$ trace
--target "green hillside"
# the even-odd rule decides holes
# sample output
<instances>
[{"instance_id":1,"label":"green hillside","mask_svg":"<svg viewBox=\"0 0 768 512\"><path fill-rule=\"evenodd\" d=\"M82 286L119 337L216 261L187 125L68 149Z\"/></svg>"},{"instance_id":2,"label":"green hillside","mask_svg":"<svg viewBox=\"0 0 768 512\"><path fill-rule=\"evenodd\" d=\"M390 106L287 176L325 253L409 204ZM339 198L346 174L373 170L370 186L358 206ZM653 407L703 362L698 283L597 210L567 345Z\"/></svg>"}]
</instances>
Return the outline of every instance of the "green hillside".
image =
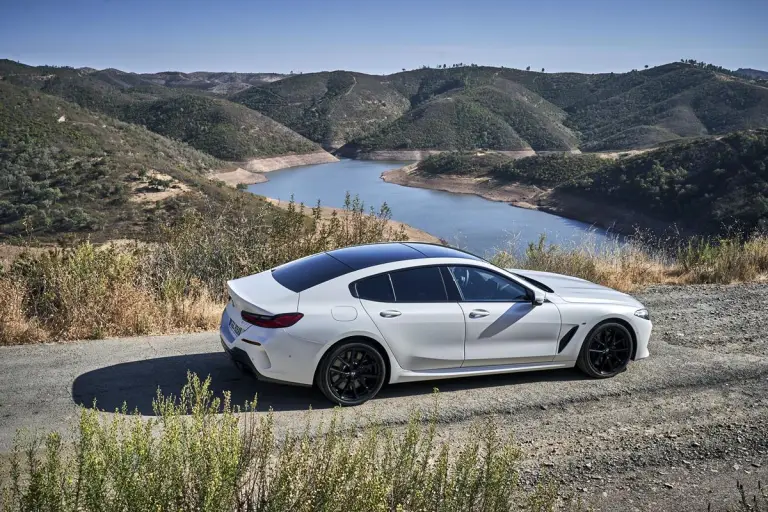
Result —
<instances>
[{"instance_id":1,"label":"green hillside","mask_svg":"<svg viewBox=\"0 0 768 512\"><path fill-rule=\"evenodd\" d=\"M231 100L263 113L310 139L329 147L338 147L354 139L373 132L395 120L407 111L411 103L381 77L341 71L296 75L258 87L253 87L230 97Z\"/></svg>"},{"instance_id":2,"label":"green hillside","mask_svg":"<svg viewBox=\"0 0 768 512\"><path fill-rule=\"evenodd\" d=\"M41 92L0 81L0 214L0 238L19 236L45 239L68 233L90 234L93 239L126 238L146 239L152 236L154 226L173 218L187 207L198 207L205 203L224 204L233 201L237 192L214 184L203 175L207 170L223 166L222 162L186 145L160 136L138 126L118 121ZM254 198L253 209L265 207ZM139 201L140 195L151 199Z\"/></svg>"},{"instance_id":3,"label":"green hillside","mask_svg":"<svg viewBox=\"0 0 768 512\"><path fill-rule=\"evenodd\" d=\"M732 133L720 138L699 138L665 144L655 150L614 160L588 154L578 155L552 155L513 159L497 153L484 154L453 152L432 156L419 163L418 171L434 174L484 176L504 182L512 182L554 188L557 193L546 200L558 202L557 194L564 193L591 201L641 213L653 219L675 223L692 231L708 234L722 233L734 228L747 232L768 229L768 129Z\"/></svg>"},{"instance_id":4,"label":"green hillside","mask_svg":"<svg viewBox=\"0 0 768 512\"><path fill-rule=\"evenodd\" d=\"M250 109L225 100L193 95L184 95L175 98L137 104L125 110L121 118L142 125L155 132L187 143L200 150L225 160L244 160L248 158L307 153L321 150L318 146L277 122Z\"/></svg>"},{"instance_id":5,"label":"green hillside","mask_svg":"<svg viewBox=\"0 0 768 512\"><path fill-rule=\"evenodd\" d=\"M111 69L89 72L64 68L37 68L4 61L0 67L0 75L8 82L37 89L48 94L54 95L94 111L98 111L127 122L142 124L152 131L187 143L218 158L229 160L243 160L249 158L304 153L321 150L318 146L277 122L241 105L200 93L158 85L138 75Z\"/></svg>"},{"instance_id":6,"label":"green hillside","mask_svg":"<svg viewBox=\"0 0 768 512\"><path fill-rule=\"evenodd\" d=\"M484 148L500 150L518 150L529 149L528 145L502 118L483 106L464 97L442 97L422 104L385 128L359 140L355 146L364 151L387 149L429 149L442 150Z\"/></svg>"},{"instance_id":7,"label":"green hillside","mask_svg":"<svg viewBox=\"0 0 768 512\"><path fill-rule=\"evenodd\" d=\"M601 169L607 161L596 155L580 155L562 154L540 155L517 159L497 153L447 152L429 157L419 163L418 170L435 175L441 174L491 177L504 182L512 182L547 187L556 187L573 180L585 177Z\"/></svg>"},{"instance_id":8,"label":"green hillside","mask_svg":"<svg viewBox=\"0 0 768 512\"><path fill-rule=\"evenodd\" d=\"M315 141L333 147L345 142L349 148L388 149L464 149L463 143L480 144L489 140L492 148L530 147L538 151L565 151L576 148L589 151L646 148L668 141L768 126L768 88L756 81L745 79L716 66L680 62L627 73L584 74L574 73L545 73L504 68L472 66L407 71L387 76L375 76L345 72L317 73L294 76L272 83L252 87L230 98L273 118ZM466 127L457 122L455 113L440 102L449 97L477 112L483 109L483 115L472 115ZM490 119L486 137L477 138L474 122L478 117ZM428 135L417 135L426 127L437 131ZM416 140L428 146L416 147Z\"/></svg>"},{"instance_id":9,"label":"green hillside","mask_svg":"<svg viewBox=\"0 0 768 512\"><path fill-rule=\"evenodd\" d=\"M599 198L646 213L656 218L678 223L701 232L717 233L733 227L749 232L756 229L768 230L768 128L754 131L733 133L719 139L707 138L666 145L656 150L607 164L596 173L569 184L565 189L584 196Z\"/></svg>"}]
</instances>

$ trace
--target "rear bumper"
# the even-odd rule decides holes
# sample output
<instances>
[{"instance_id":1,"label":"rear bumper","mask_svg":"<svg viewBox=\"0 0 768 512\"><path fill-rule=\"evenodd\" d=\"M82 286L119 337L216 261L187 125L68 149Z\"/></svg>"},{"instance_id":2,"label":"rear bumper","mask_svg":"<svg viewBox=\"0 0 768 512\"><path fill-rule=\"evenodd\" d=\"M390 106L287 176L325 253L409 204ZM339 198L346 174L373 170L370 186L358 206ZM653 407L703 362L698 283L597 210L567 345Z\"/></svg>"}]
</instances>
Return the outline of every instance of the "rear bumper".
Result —
<instances>
[{"instance_id":1,"label":"rear bumper","mask_svg":"<svg viewBox=\"0 0 768 512\"><path fill-rule=\"evenodd\" d=\"M298 386L311 387L311 384L306 384L282 380L269 377L261 373L253 363L250 357L246 351L236 347L232 347L228 346L223 335L221 337L221 342L222 346L234 363L239 363L253 375L257 380L265 382Z\"/></svg>"},{"instance_id":2,"label":"rear bumper","mask_svg":"<svg viewBox=\"0 0 768 512\"><path fill-rule=\"evenodd\" d=\"M309 386L313 384L316 360L322 345L292 336L284 329L268 329L241 323L242 331L236 334L230 327L230 313L235 314L232 310L233 306L229 305L223 313L220 328L220 337L222 346L232 360L248 369L260 381Z\"/></svg>"}]
</instances>

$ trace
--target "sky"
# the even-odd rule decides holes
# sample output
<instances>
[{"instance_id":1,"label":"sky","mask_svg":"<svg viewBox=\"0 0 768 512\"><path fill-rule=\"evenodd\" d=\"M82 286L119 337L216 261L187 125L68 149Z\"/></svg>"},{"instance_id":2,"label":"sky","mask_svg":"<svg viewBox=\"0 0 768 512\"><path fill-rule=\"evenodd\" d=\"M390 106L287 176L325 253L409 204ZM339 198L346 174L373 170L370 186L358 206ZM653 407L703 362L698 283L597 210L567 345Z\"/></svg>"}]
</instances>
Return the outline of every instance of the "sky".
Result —
<instances>
[{"instance_id":1,"label":"sky","mask_svg":"<svg viewBox=\"0 0 768 512\"><path fill-rule=\"evenodd\" d=\"M731 68L747 67L768 70L768 0L483 0L251 0L187 1L173 0L0 0L0 56L33 65L63 65L101 69L110 67L133 72L183 71L306 72L341 69L380 74L431 65L462 63L579 72L618 72L690 58Z\"/></svg>"}]
</instances>

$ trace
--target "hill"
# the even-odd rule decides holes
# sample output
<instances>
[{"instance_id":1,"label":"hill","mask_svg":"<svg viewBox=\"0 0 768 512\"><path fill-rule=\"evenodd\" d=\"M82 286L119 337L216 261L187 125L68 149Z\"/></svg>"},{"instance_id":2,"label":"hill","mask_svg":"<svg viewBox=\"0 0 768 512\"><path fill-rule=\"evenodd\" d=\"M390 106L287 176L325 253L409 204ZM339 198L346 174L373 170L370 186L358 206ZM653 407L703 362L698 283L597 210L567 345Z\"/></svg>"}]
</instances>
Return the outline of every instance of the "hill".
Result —
<instances>
[{"instance_id":1,"label":"hill","mask_svg":"<svg viewBox=\"0 0 768 512\"><path fill-rule=\"evenodd\" d=\"M375 76L347 72L317 73L295 76L265 85L258 85L234 95L232 99L277 120L316 142L332 147L345 143L350 150L405 149L464 149L468 147L512 150L532 147L535 151L608 150L647 148L668 141L768 126L768 88L715 66L698 63L681 62L625 73L586 74L572 73L546 73L494 67L470 66L406 71L387 76ZM477 122L489 123L485 135L477 134Z\"/></svg>"},{"instance_id":2,"label":"hill","mask_svg":"<svg viewBox=\"0 0 768 512\"><path fill-rule=\"evenodd\" d=\"M291 154L301 154L322 150L317 145L275 121L241 105L220 99L189 95L138 104L124 110L120 118L142 125L155 132L187 143L196 148L221 159L235 161Z\"/></svg>"},{"instance_id":3,"label":"hill","mask_svg":"<svg viewBox=\"0 0 768 512\"><path fill-rule=\"evenodd\" d=\"M304 136L329 148L337 148L356 138L369 134L399 118L410 108L410 102L382 77L341 71L296 75L264 85L251 88L229 97L233 101L242 104L276 120Z\"/></svg>"},{"instance_id":4,"label":"hill","mask_svg":"<svg viewBox=\"0 0 768 512\"><path fill-rule=\"evenodd\" d=\"M4 61L5 65L0 65L0 75L8 82L37 89L45 93L57 96L92 110L101 112L124 121L141 124L155 132L187 143L218 158L229 160L237 160L321 151L320 147L275 121L241 105L207 95L198 91L165 87L139 75L112 69L90 72L68 68L37 68Z\"/></svg>"},{"instance_id":5,"label":"hill","mask_svg":"<svg viewBox=\"0 0 768 512\"><path fill-rule=\"evenodd\" d=\"M539 205L586 220L606 216L605 211L629 213L636 212L635 224L659 226L673 222L685 230L705 234L719 234L735 229L745 232L768 229L768 129L732 133L719 138L700 138L666 144L654 150L613 159L598 155L551 155L514 159L499 154L447 153L432 156L420 162L417 170L430 175L487 177L498 186L511 183L543 187L536 198ZM577 198L581 205L573 209L571 198Z\"/></svg>"},{"instance_id":6,"label":"hill","mask_svg":"<svg viewBox=\"0 0 768 512\"><path fill-rule=\"evenodd\" d=\"M0 238L20 236L42 239L55 238L64 233L89 234L95 240L115 238L152 238L155 227L175 217L186 208L231 203L240 194L228 188L217 186L205 177L207 170L224 165L220 161L185 144L165 138L136 125L125 123L35 90L0 81L0 224ZM246 207L261 211L265 208L261 201L249 198Z\"/></svg>"},{"instance_id":7,"label":"hill","mask_svg":"<svg viewBox=\"0 0 768 512\"><path fill-rule=\"evenodd\" d=\"M286 77L286 75L274 73L247 73L225 72L200 72L186 73L170 72L146 73L137 76L144 80L154 84L174 88L193 89L222 95L233 94L249 88L255 85L260 85L273 82Z\"/></svg>"},{"instance_id":8,"label":"hill","mask_svg":"<svg viewBox=\"0 0 768 512\"><path fill-rule=\"evenodd\" d=\"M567 114L561 109L517 83L497 76L474 76L461 70L427 70L419 74L418 86L408 79L415 78L406 74L393 82L402 93L408 95L414 108L392 124L351 144L365 151L392 149L426 149L445 150L483 148L510 151L530 150L545 151L570 151L578 147L578 135L562 124Z\"/></svg>"},{"instance_id":9,"label":"hill","mask_svg":"<svg viewBox=\"0 0 768 512\"><path fill-rule=\"evenodd\" d=\"M735 71L736 74L749 78L755 79L768 80L768 71L759 70L750 68L740 68Z\"/></svg>"},{"instance_id":10,"label":"hill","mask_svg":"<svg viewBox=\"0 0 768 512\"><path fill-rule=\"evenodd\" d=\"M698 139L664 146L653 151L609 163L593 174L569 183L564 190L588 197L604 200L705 233L720 233L732 228L748 232L768 229L768 128L754 131L734 133L720 138Z\"/></svg>"}]
</instances>

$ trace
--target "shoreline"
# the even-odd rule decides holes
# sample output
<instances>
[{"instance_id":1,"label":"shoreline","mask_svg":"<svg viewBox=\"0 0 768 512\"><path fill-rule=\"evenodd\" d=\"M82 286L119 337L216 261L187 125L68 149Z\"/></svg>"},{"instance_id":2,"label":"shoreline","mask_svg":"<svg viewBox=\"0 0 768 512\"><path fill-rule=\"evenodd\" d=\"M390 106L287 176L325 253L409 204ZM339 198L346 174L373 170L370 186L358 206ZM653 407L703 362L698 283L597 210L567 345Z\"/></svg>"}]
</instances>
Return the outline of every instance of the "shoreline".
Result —
<instances>
[{"instance_id":1,"label":"shoreline","mask_svg":"<svg viewBox=\"0 0 768 512\"><path fill-rule=\"evenodd\" d=\"M286 155L264 158L256 158L241 162L233 162L234 168L221 169L210 174L210 179L224 182L227 186L247 185L266 182L268 178L263 174L269 172L301 166L336 162L340 159L324 150L311 153L292 155Z\"/></svg>"},{"instance_id":2,"label":"shoreline","mask_svg":"<svg viewBox=\"0 0 768 512\"><path fill-rule=\"evenodd\" d=\"M670 224L633 211L611 205L601 204L589 199L575 196L554 190L516 183L499 183L485 177L469 177L454 175L431 176L415 171L419 163L414 163L401 168L383 172L381 178L386 182L398 185L444 191L454 193L475 195L491 201L504 202L514 207L536 210L601 228L616 234L631 235L636 233L638 227L661 233L669 229Z\"/></svg>"},{"instance_id":3,"label":"shoreline","mask_svg":"<svg viewBox=\"0 0 768 512\"><path fill-rule=\"evenodd\" d=\"M397 231L401 226L404 230L408 237L409 241L435 243L440 244L441 242L439 238L424 231L399 221L390 219L386 222L388 226ZM321 206L321 219L326 220L330 219L333 212L337 212L337 216L345 210L342 208L337 208L326 206ZM274 199L276 198L265 197L266 201L273 205L283 209L287 209L289 201ZM312 206L305 205L305 209L310 215L312 210Z\"/></svg>"},{"instance_id":4,"label":"shoreline","mask_svg":"<svg viewBox=\"0 0 768 512\"><path fill-rule=\"evenodd\" d=\"M419 161L431 156L454 151L452 150L416 149L412 150L382 150L364 151L340 148L336 153L344 158L348 158L356 160L383 161ZM531 149L526 150L494 150L494 153L502 154L514 158L522 158L530 156L534 156L538 153Z\"/></svg>"}]
</instances>

